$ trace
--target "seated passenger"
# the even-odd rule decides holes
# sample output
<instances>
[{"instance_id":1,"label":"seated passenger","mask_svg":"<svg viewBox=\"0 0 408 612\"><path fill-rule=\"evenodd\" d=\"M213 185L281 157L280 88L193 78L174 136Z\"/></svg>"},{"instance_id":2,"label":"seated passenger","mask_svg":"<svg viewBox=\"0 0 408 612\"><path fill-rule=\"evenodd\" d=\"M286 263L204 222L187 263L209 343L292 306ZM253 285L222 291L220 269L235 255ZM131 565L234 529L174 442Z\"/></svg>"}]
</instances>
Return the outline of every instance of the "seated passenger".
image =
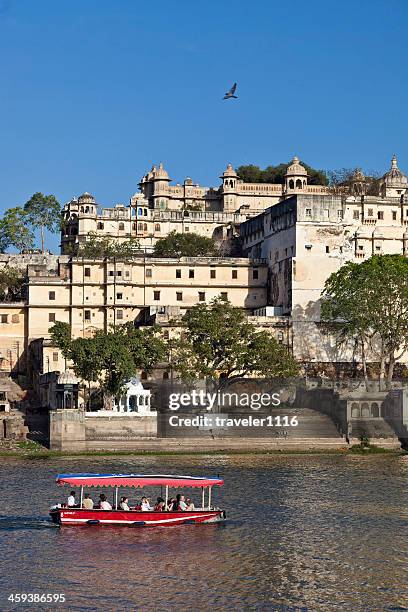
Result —
<instances>
[{"instance_id":1,"label":"seated passenger","mask_svg":"<svg viewBox=\"0 0 408 612\"><path fill-rule=\"evenodd\" d=\"M154 510L160 512L165 510L165 502L163 498L162 497L158 497L157 500Z\"/></svg>"},{"instance_id":2,"label":"seated passenger","mask_svg":"<svg viewBox=\"0 0 408 612\"><path fill-rule=\"evenodd\" d=\"M177 510L180 511L186 511L187 509L187 504L185 503L185 499L184 495L180 494L177 494L176 499L177 497Z\"/></svg>"},{"instance_id":3,"label":"seated passenger","mask_svg":"<svg viewBox=\"0 0 408 612\"><path fill-rule=\"evenodd\" d=\"M142 497L141 504L141 510L144 511L151 511L152 509L152 507L150 505L149 501L146 497Z\"/></svg>"},{"instance_id":4,"label":"seated passenger","mask_svg":"<svg viewBox=\"0 0 408 612\"><path fill-rule=\"evenodd\" d=\"M134 510L139 511L141 511L141 502L137 501L135 504Z\"/></svg>"},{"instance_id":5,"label":"seated passenger","mask_svg":"<svg viewBox=\"0 0 408 612\"><path fill-rule=\"evenodd\" d=\"M177 509L177 501L175 498L171 498L168 503L167 511L176 511Z\"/></svg>"},{"instance_id":6,"label":"seated passenger","mask_svg":"<svg viewBox=\"0 0 408 612\"><path fill-rule=\"evenodd\" d=\"M112 508L111 504L107 501L106 496L105 494L100 494L99 508L103 510L112 510Z\"/></svg>"},{"instance_id":7,"label":"seated passenger","mask_svg":"<svg viewBox=\"0 0 408 612\"><path fill-rule=\"evenodd\" d=\"M120 505L120 509L125 511L129 511L130 509L128 503L128 498L124 496L125 497L121 497Z\"/></svg>"},{"instance_id":8,"label":"seated passenger","mask_svg":"<svg viewBox=\"0 0 408 612\"><path fill-rule=\"evenodd\" d=\"M76 502L75 495L76 495L75 491L71 491L69 497L68 495L67 504L68 507L72 507L76 506Z\"/></svg>"},{"instance_id":9,"label":"seated passenger","mask_svg":"<svg viewBox=\"0 0 408 612\"><path fill-rule=\"evenodd\" d=\"M83 508L85 509L89 509L89 510L93 509L94 506L94 502L93 501L88 493L86 493L84 497L83 504Z\"/></svg>"},{"instance_id":10,"label":"seated passenger","mask_svg":"<svg viewBox=\"0 0 408 612\"><path fill-rule=\"evenodd\" d=\"M186 502L187 506L187 511L193 511L195 510L195 506L193 502L190 498L187 498Z\"/></svg>"}]
</instances>

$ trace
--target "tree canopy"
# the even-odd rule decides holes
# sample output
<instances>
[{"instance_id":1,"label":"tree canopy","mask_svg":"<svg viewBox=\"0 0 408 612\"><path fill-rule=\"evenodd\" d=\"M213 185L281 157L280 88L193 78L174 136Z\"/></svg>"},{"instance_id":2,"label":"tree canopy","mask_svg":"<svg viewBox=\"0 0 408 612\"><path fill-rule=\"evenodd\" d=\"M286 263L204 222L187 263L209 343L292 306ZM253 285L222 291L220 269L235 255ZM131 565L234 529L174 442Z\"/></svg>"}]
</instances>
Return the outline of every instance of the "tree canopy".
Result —
<instances>
[{"instance_id":1,"label":"tree canopy","mask_svg":"<svg viewBox=\"0 0 408 612\"><path fill-rule=\"evenodd\" d=\"M99 258L112 257L128 259L137 256L140 252L140 242L135 238L130 238L123 241L119 241L112 237L108 236L99 236L93 232L89 232L88 239L85 243L81 243L73 254L79 257L90 258Z\"/></svg>"},{"instance_id":2,"label":"tree canopy","mask_svg":"<svg viewBox=\"0 0 408 612\"><path fill-rule=\"evenodd\" d=\"M283 184L285 181L285 176L289 162L285 163L281 163L275 166L268 166L264 169L262 169L258 166L254 165L242 165L237 168L237 173L244 182L251 183L270 183ZM328 185L328 178L324 170L317 170L308 165L303 162L299 162L306 168L308 175L308 184L313 185Z\"/></svg>"},{"instance_id":3,"label":"tree canopy","mask_svg":"<svg viewBox=\"0 0 408 612\"><path fill-rule=\"evenodd\" d=\"M217 256L219 253L217 246L211 238L205 237L191 232L185 233L178 233L174 231L165 237L157 241L154 248L154 256L159 257L175 258L184 257L213 256Z\"/></svg>"},{"instance_id":4,"label":"tree canopy","mask_svg":"<svg viewBox=\"0 0 408 612\"><path fill-rule=\"evenodd\" d=\"M166 351L165 345L155 327L147 328L142 330L134 327L132 323L117 327L108 333L98 330L93 337L71 339L71 330L69 324L57 321L50 330L51 337L56 346L60 348L64 356L72 362L74 371L79 377L88 382L88 401L89 403L91 382L97 382L102 390L108 403L112 397L118 398L121 394L125 384L135 373L139 368L149 372L155 364L165 357Z\"/></svg>"},{"instance_id":5,"label":"tree canopy","mask_svg":"<svg viewBox=\"0 0 408 612\"><path fill-rule=\"evenodd\" d=\"M22 293L25 282L25 276L22 271L16 268L6 266L0 269L0 301L5 302L11 302L22 298Z\"/></svg>"},{"instance_id":6,"label":"tree canopy","mask_svg":"<svg viewBox=\"0 0 408 612\"><path fill-rule=\"evenodd\" d=\"M198 304L187 311L182 320L185 327L185 333L173 352L172 361L176 369L184 379L211 378L221 382L245 376L262 376L285 377L298 375L299 367L294 358L267 331L259 331L249 322L243 310L233 306L229 301L222 298L216 298L209 304Z\"/></svg>"},{"instance_id":7,"label":"tree canopy","mask_svg":"<svg viewBox=\"0 0 408 612\"><path fill-rule=\"evenodd\" d=\"M34 245L34 234L32 229L29 224L28 215L21 206L7 209L0 220L0 252L4 252L10 247L14 247L20 252L26 249L31 249Z\"/></svg>"},{"instance_id":8,"label":"tree canopy","mask_svg":"<svg viewBox=\"0 0 408 612\"><path fill-rule=\"evenodd\" d=\"M388 387L392 379L395 363L408 348L408 259L401 255L376 255L361 263L349 262L327 279L322 296L322 319L338 337L339 342L356 342L363 365L365 376L367 381L367 357L372 354L371 361L377 360L380 364L379 373L380 388L385 380Z\"/></svg>"},{"instance_id":9,"label":"tree canopy","mask_svg":"<svg viewBox=\"0 0 408 612\"><path fill-rule=\"evenodd\" d=\"M24 211L26 212L30 225L34 228L40 228L41 244L41 249L44 253L44 230L46 229L51 232L56 232L60 229L61 219L61 206L54 195L45 195L40 192L36 192L24 205Z\"/></svg>"}]
</instances>

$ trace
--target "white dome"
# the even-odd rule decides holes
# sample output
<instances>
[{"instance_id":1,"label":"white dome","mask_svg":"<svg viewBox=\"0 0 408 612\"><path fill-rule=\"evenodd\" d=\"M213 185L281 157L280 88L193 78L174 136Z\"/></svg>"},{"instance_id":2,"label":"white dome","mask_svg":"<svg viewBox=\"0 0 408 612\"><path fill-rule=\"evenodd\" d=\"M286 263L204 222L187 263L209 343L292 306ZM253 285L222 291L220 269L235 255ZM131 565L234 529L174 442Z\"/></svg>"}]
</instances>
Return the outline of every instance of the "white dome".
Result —
<instances>
[{"instance_id":1,"label":"white dome","mask_svg":"<svg viewBox=\"0 0 408 612\"><path fill-rule=\"evenodd\" d=\"M57 384L68 384L73 385L78 384L79 381L75 374L72 370L66 370L60 374L57 380Z\"/></svg>"},{"instance_id":2,"label":"white dome","mask_svg":"<svg viewBox=\"0 0 408 612\"><path fill-rule=\"evenodd\" d=\"M289 166L287 167L286 176L303 176L307 177L307 172L303 165L300 162L298 157L294 156Z\"/></svg>"},{"instance_id":3,"label":"white dome","mask_svg":"<svg viewBox=\"0 0 408 612\"><path fill-rule=\"evenodd\" d=\"M391 167L389 171L385 174L383 178L387 187L407 187L407 176L398 168L397 159L395 153L391 162Z\"/></svg>"}]
</instances>

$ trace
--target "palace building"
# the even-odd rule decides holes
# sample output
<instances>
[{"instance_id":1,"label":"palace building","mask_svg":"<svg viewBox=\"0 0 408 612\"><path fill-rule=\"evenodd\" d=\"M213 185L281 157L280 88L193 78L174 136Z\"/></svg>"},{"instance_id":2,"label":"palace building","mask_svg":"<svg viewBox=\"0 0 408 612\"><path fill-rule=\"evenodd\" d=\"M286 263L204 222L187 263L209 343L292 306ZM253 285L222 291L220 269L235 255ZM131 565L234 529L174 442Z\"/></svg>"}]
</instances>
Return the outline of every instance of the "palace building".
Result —
<instances>
[{"instance_id":1,"label":"palace building","mask_svg":"<svg viewBox=\"0 0 408 612\"><path fill-rule=\"evenodd\" d=\"M230 163L220 177L221 183L218 188L204 187L194 183L191 178L186 178L182 184L171 185L171 179L162 164L155 166L141 180L139 184L140 192L131 197L129 206L118 204L112 208L100 207L92 195L85 193L64 205L63 214L65 222L61 238L62 253L72 252L72 247L86 241L90 233L112 237L121 241L131 238L138 238L141 248L148 252L152 250L156 241L174 231L181 233L192 232L209 237L221 242L234 234L241 224L249 218L260 213L285 198L297 193L314 194L324 194L329 190L324 186L308 185L307 172L295 156L287 169L284 184L263 184L243 183Z\"/></svg>"},{"instance_id":2,"label":"palace building","mask_svg":"<svg viewBox=\"0 0 408 612\"><path fill-rule=\"evenodd\" d=\"M209 303L214 297L223 296L236 306L242 307L255 325L267 329L302 362L348 362L352 357L348 349L341 353L333 340L323 334L320 324L320 298L326 279L348 261L361 261L374 254L397 253L408 255L408 183L394 155L389 172L375 182L356 170L346 188L336 192L324 186L308 185L307 172L295 156L287 170L284 184L243 184L230 164L221 177L222 183L217 189L200 187L187 178L182 185L171 185L169 176L161 164L142 178L139 193L132 197L129 206L99 209L92 195L86 193L65 205L61 255L0 255L0 267L18 267L26 273L27 285L20 301L3 300L0 304L0 370L19 374L34 371L41 375L67 369L59 350L51 345L49 329L57 320L70 323L74 337L88 337L98 330L108 330L111 325L132 322L138 325L157 323L163 327L168 338L173 332L174 323L188 308L200 302ZM193 232L222 240L231 232L239 236L242 252L240 257L225 256L171 259L153 257L150 252L157 240L171 232ZM91 232L121 240L137 237L146 253L128 259L87 259L64 253L86 240Z\"/></svg>"},{"instance_id":3,"label":"palace building","mask_svg":"<svg viewBox=\"0 0 408 612\"><path fill-rule=\"evenodd\" d=\"M260 257L266 259L270 273L268 288L268 305L274 306L275 310L291 320L293 351L296 357L302 361L331 362L347 361L351 359L349 350L340 353L335 341L322 333L320 326L320 297L328 277L348 261L360 262L376 254L399 254L408 255L408 190L407 177L398 167L395 155L389 171L378 181L373 195L367 195L367 182L361 171L356 171L350 183L350 193L341 195L329 195L295 194L242 224L240 230L244 251L250 257Z\"/></svg>"}]
</instances>

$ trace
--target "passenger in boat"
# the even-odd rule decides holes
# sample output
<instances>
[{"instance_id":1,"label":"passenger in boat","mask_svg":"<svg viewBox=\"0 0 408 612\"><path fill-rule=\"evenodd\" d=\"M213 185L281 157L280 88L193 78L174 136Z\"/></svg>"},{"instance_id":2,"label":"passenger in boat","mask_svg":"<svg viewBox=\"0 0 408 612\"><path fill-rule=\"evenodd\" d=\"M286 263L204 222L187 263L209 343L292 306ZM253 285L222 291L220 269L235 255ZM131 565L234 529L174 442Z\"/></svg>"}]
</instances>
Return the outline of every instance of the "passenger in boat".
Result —
<instances>
[{"instance_id":1,"label":"passenger in boat","mask_svg":"<svg viewBox=\"0 0 408 612\"><path fill-rule=\"evenodd\" d=\"M112 510L112 508L111 504L107 501L106 496L105 494L100 494L99 508L103 510Z\"/></svg>"},{"instance_id":2,"label":"passenger in boat","mask_svg":"<svg viewBox=\"0 0 408 612\"><path fill-rule=\"evenodd\" d=\"M165 502L163 498L162 497L158 497L157 500L157 502L154 509L156 511L161 512L165 510Z\"/></svg>"},{"instance_id":3,"label":"passenger in boat","mask_svg":"<svg viewBox=\"0 0 408 612\"><path fill-rule=\"evenodd\" d=\"M177 510L177 501L175 498L171 498L168 503L167 511L174 511L174 507L176 512Z\"/></svg>"},{"instance_id":4,"label":"passenger in boat","mask_svg":"<svg viewBox=\"0 0 408 612\"><path fill-rule=\"evenodd\" d=\"M187 509L187 504L185 503L185 499L184 495L180 494L177 494L176 499L177 506L177 510L175 511L186 511Z\"/></svg>"},{"instance_id":5,"label":"passenger in boat","mask_svg":"<svg viewBox=\"0 0 408 612\"><path fill-rule=\"evenodd\" d=\"M125 497L121 497L120 505L120 509L125 511L129 511L130 509L128 503L128 498L124 496Z\"/></svg>"},{"instance_id":6,"label":"passenger in boat","mask_svg":"<svg viewBox=\"0 0 408 612\"><path fill-rule=\"evenodd\" d=\"M76 502L75 495L76 495L75 491L71 491L69 497L68 495L67 504L68 507L72 507L76 506Z\"/></svg>"},{"instance_id":7,"label":"passenger in boat","mask_svg":"<svg viewBox=\"0 0 408 612\"><path fill-rule=\"evenodd\" d=\"M193 502L190 498L188 498L186 499L187 511L193 511L195 510L195 506Z\"/></svg>"},{"instance_id":8,"label":"passenger in boat","mask_svg":"<svg viewBox=\"0 0 408 612\"><path fill-rule=\"evenodd\" d=\"M142 497L141 504L141 510L144 511L150 511L154 509L150 506L149 500L145 497Z\"/></svg>"},{"instance_id":9,"label":"passenger in boat","mask_svg":"<svg viewBox=\"0 0 408 612\"><path fill-rule=\"evenodd\" d=\"M94 502L93 501L88 493L86 493L84 497L83 504L83 508L86 509L92 510L94 506Z\"/></svg>"}]
</instances>

